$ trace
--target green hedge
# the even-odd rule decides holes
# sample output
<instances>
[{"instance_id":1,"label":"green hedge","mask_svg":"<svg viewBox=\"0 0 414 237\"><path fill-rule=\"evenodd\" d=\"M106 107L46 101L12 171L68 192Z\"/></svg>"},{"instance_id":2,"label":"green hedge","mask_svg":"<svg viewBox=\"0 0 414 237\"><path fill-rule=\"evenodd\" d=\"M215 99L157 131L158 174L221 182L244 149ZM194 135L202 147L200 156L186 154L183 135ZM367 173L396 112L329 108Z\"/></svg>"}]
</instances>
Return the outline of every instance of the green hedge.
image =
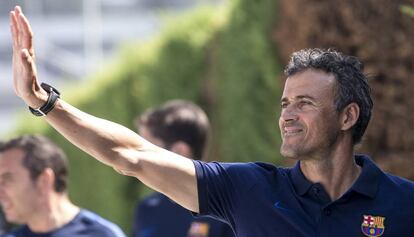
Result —
<instances>
[{"instance_id":1,"label":"green hedge","mask_svg":"<svg viewBox=\"0 0 414 237\"><path fill-rule=\"evenodd\" d=\"M280 94L276 76L280 73L280 69L274 57L270 34L277 7L274 0L257 0L254 4L250 1L239 0L219 9L203 8L175 19L160 36L142 45L126 45L120 51L120 55L101 72L85 82L63 88L64 99L84 111L122 124L134 130L132 122L136 115L141 113L148 107L158 105L170 99L178 98L191 100L201 105L210 116L213 126L209 160L238 161L262 160L275 163L279 161L279 135L277 125L277 114ZM148 194L149 190L135 179L119 175L113 170L92 159L69 143L40 119L35 120L27 114L22 115L16 134L33 133L43 134L51 138L64 149L70 159L70 196L75 203L96 212L120 225L128 233L130 229L132 213L138 199Z\"/></svg>"}]
</instances>

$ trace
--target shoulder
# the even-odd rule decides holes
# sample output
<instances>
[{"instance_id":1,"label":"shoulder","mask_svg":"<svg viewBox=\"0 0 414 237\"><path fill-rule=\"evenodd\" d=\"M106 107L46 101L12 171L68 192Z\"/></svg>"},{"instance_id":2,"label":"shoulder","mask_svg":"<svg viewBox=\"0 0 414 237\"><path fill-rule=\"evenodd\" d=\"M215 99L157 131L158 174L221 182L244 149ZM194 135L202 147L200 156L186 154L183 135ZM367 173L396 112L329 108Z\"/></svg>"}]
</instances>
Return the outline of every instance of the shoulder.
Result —
<instances>
[{"instance_id":1,"label":"shoulder","mask_svg":"<svg viewBox=\"0 0 414 237\"><path fill-rule=\"evenodd\" d=\"M403 197L407 197L413 199L414 197L414 182L404 178L394 175L386 173L384 173L386 178L385 184L386 183L388 188L393 190L394 194L398 194L402 196Z\"/></svg>"},{"instance_id":2,"label":"shoulder","mask_svg":"<svg viewBox=\"0 0 414 237\"><path fill-rule=\"evenodd\" d=\"M200 180L213 180L213 182L218 179L226 183L241 184L245 187L251 186L252 184L263 183L263 184L271 182L271 183L278 182L281 176L285 176L288 171L288 169L278 167L272 164L260 162L236 163L208 162L195 161L194 162L196 168L197 178Z\"/></svg>"},{"instance_id":3,"label":"shoulder","mask_svg":"<svg viewBox=\"0 0 414 237\"><path fill-rule=\"evenodd\" d=\"M383 180L384 181L380 182L379 191L376 197L375 205L384 207L388 207L390 212L394 213L398 209L397 214L398 218L407 222L414 222L414 215L413 217L414 210L414 183L404 178L389 174L384 173Z\"/></svg>"},{"instance_id":4,"label":"shoulder","mask_svg":"<svg viewBox=\"0 0 414 237\"><path fill-rule=\"evenodd\" d=\"M225 173L235 175L239 174L256 176L271 175L282 172L285 172L285 169L276 166L272 164L260 162L235 163L214 162L210 162L194 161L195 166L197 171L206 171L218 174Z\"/></svg>"},{"instance_id":5,"label":"shoulder","mask_svg":"<svg viewBox=\"0 0 414 237\"><path fill-rule=\"evenodd\" d=\"M92 212L84 209L79 212L78 218L77 216L75 220L74 219L75 224L83 225L86 229L92 233L96 233L96 235L96 236L109 237L125 237L125 235L121 229L115 224ZM95 236L95 235L91 235L91 236Z\"/></svg>"},{"instance_id":6,"label":"shoulder","mask_svg":"<svg viewBox=\"0 0 414 237\"><path fill-rule=\"evenodd\" d=\"M387 202L393 198L398 198L396 199L407 197L414 198L414 182L392 174L385 172L375 164L375 163L369 156L361 154L363 155L356 155L356 161L363 164L363 172L360 176L365 175L364 183L368 185L378 185L380 197L384 197Z\"/></svg>"},{"instance_id":7,"label":"shoulder","mask_svg":"<svg viewBox=\"0 0 414 237\"><path fill-rule=\"evenodd\" d=\"M379 192L384 194L387 196L394 192L403 193L410 195L414 195L414 183L406 179L388 173L383 171L368 155L362 154L356 154L355 159L356 163L362 167L362 171L357 181L362 185L361 189L379 190Z\"/></svg>"}]
</instances>

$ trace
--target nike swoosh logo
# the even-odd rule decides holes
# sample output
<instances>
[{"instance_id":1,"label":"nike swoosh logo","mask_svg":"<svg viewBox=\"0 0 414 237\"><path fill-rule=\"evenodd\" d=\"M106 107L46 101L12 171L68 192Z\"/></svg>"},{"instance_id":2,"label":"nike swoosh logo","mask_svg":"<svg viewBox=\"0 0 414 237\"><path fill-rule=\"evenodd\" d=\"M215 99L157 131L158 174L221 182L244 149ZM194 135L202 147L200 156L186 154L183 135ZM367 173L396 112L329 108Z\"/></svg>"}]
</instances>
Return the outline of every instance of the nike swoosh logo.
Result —
<instances>
[{"instance_id":1,"label":"nike swoosh logo","mask_svg":"<svg viewBox=\"0 0 414 237\"><path fill-rule=\"evenodd\" d=\"M284 211L293 212L289 209L285 208L282 206L280 201L278 201L274 203L274 207L276 207L276 208Z\"/></svg>"},{"instance_id":2,"label":"nike swoosh logo","mask_svg":"<svg viewBox=\"0 0 414 237\"><path fill-rule=\"evenodd\" d=\"M140 231L140 235L138 236L145 237L153 236L155 232L156 228L152 227L147 227Z\"/></svg>"}]
</instances>

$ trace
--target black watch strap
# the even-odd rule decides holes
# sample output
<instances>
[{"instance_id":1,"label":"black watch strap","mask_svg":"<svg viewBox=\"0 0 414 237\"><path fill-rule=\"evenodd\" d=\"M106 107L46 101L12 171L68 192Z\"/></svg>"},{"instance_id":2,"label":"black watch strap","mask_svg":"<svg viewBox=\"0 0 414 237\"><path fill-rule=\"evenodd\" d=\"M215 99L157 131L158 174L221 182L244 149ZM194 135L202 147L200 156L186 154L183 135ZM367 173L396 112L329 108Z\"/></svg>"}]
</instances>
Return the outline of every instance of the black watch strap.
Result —
<instances>
[{"instance_id":1,"label":"black watch strap","mask_svg":"<svg viewBox=\"0 0 414 237\"><path fill-rule=\"evenodd\" d=\"M29 107L30 112L36 116L44 116L51 111L54 107L58 98L60 98L60 93L58 90L51 86L45 83L41 83L41 87L49 94L47 102L42 106L41 107L36 109Z\"/></svg>"}]
</instances>

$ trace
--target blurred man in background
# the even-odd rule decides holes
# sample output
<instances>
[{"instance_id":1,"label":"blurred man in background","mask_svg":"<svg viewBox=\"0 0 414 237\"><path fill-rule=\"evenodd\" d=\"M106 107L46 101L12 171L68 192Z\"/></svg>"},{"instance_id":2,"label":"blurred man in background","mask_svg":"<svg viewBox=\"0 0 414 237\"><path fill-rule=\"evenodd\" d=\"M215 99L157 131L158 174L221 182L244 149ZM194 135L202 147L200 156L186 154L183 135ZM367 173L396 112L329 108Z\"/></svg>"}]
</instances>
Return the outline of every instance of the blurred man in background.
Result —
<instances>
[{"instance_id":1,"label":"blurred man in background","mask_svg":"<svg viewBox=\"0 0 414 237\"><path fill-rule=\"evenodd\" d=\"M209 122L207 117L203 110L191 102L176 100L165 103L160 107L146 111L144 114L136 119L135 124L138 129L141 136L150 142L156 145L183 156L194 159L203 158L207 147L209 128ZM136 210L132 233L132 237L165 237L170 236L185 237L230 237L234 236L230 226L220 221L208 217L197 218L193 217L190 212L179 205L161 193L155 193L139 203Z\"/></svg>"},{"instance_id":2,"label":"blurred man in background","mask_svg":"<svg viewBox=\"0 0 414 237\"><path fill-rule=\"evenodd\" d=\"M0 211L0 236L1 236L7 231L6 222L4 215L1 209Z\"/></svg>"},{"instance_id":3,"label":"blurred man in background","mask_svg":"<svg viewBox=\"0 0 414 237\"><path fill-rule=\"evenodd\" d=\"M7 221L23 226L6 234L5 237L33 237L38 236L49 237L125 237L122 231L114 224L91 212L75 206L69 199L67 191L68 164L63 151L49 140L40 136L22 136L5 143L0 149L0 202Z\"/></svg>"},{"instance_id":4,"label":"blurred man in background","mask_svg":"<svg viewBox=\"0 0 414 237\"><path fill-rule=\"evenodd\" d=\"M0 236L1 236L8 230L10 226L7 222L4 215L3 211L2 211L0 207ZM0 143L0 149L3 144L4 144L1 140Z\"/></svg>"}]
</instances>

